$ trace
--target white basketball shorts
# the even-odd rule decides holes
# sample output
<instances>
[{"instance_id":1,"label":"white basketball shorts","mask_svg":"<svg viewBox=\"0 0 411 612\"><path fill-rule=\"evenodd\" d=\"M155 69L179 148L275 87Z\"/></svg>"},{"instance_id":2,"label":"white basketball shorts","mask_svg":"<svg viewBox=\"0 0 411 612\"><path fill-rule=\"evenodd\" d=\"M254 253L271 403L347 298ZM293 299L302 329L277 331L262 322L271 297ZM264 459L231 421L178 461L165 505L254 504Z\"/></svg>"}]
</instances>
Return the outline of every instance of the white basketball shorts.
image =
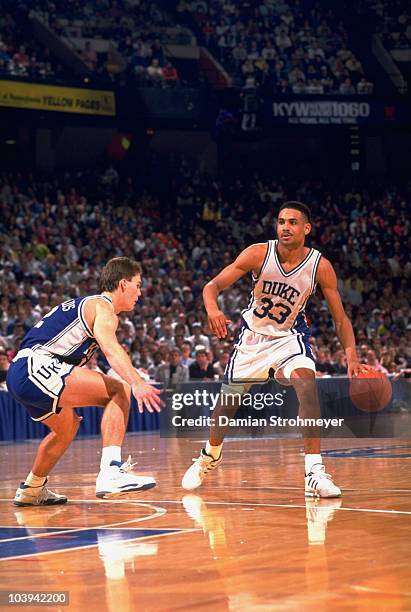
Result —
<instances>
[{"instance_id":1,"label":"white basketball shorts","mask_svg":"<svg viewBox=\"0 0 411 612\"><path fill-rule=\"evenodd\" d=\"M298 368L307 368L315 372L315 360L309 342L309 335L301 333L297 333L281 337L268 336L256 333L243 326L225 371L224 382L228 385L236 384L247 385L266 382L270 375L270 369L274 370L276 379L282 384L289 385L292 371Z\"/></svg>"}]
</instances>

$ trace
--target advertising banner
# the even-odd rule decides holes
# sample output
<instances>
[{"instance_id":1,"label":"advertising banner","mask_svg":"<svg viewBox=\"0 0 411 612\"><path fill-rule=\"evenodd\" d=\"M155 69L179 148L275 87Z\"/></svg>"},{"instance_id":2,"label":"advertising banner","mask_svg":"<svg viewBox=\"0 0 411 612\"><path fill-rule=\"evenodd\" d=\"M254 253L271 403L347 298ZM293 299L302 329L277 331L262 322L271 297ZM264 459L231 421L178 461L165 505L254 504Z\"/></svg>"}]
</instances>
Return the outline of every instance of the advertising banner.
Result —
<instances>
[{"instance_id":1,"label":"advertising banner","mask_svg":"<svg viewBox=\"0 0 411 612\"><path fill-rule=\"evenodd\" d=\"M267 121L270 115L274 123L309 125L344 125L397 123L410 121L411 117L404 105L370 101L358 99L336 100L284 100L265 101L265 114Z\"/></svg>"},{"instance_id":2,"label":"advertising banner","mask_svg":"<svg viewBox=\"0 0 411 612\"><path fill-rule=\"evenodd\" d=\"M50 85L0 80L0 106L6 107L83 114L115 117L116 112L115 97L114 92L110 91L66 87Z\"/></svg>"}]
</instances>

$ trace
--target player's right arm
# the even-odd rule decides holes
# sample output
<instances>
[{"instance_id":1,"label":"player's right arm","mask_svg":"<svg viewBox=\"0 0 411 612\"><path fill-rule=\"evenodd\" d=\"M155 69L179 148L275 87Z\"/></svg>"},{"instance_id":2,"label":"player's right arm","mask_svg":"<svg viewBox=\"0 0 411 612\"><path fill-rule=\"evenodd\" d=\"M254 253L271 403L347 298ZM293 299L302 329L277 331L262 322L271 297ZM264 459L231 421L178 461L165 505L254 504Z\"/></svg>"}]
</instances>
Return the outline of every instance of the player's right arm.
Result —
<instances>
[{"instance_id":1,"label":"player's right arm","mask_svg":"<svg viewBox=\"0 0 411 612\"><path fill-rule=\"evenodd\" d=\"M210 281L206 284L203 290L203 297L204 303L207 313L210 330L220 338L226 337L227 333L227 326L230 322L219 308L217 300L220 293L238 280L247 273L252 271L256 277L258 275L267 251L267 243L259 243L250 246L243 250L235 260Z\"/></svg>"},{"instance_id":2,"label":"player's right arm","mask_svg":"<svg viewBox=\"0 0 411 612\"><path fill-rule=\"evenodd\" d=\"M160 411L161 408L160 391L156 388L144 381L138 374L125 350L121 346L118 342L116 335L118 323L118 319L111 305L101 300L95 300L95 313L94 322L91 327L94 336L100 348L103 352L109 364L116 373L131 386L132 392L138 403L139 412L142 413L145 406L149 412Z\"/></svg>"}]
</instances>

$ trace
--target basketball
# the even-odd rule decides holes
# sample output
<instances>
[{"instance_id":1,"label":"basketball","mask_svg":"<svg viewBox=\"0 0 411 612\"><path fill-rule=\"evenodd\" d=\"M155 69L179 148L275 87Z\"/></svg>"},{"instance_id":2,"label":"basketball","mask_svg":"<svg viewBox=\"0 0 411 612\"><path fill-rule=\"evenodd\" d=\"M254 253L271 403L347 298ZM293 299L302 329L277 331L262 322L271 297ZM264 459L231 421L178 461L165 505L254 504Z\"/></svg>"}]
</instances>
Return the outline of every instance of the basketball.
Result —
<instances>
[{"instance_id":1,"label":"basketball","mask_svg":"<svg viewBox=\"0 0 411 612\"><path fill-rule=\"evenodd\" d=\"M375 370L371 370L354 377L350 382L349 394L352 402L356 407L365 412L374 412L382 410L390 401L392 396L392 387L390 382L386 375L381 372Z\"/></svg>"}]
</instances>

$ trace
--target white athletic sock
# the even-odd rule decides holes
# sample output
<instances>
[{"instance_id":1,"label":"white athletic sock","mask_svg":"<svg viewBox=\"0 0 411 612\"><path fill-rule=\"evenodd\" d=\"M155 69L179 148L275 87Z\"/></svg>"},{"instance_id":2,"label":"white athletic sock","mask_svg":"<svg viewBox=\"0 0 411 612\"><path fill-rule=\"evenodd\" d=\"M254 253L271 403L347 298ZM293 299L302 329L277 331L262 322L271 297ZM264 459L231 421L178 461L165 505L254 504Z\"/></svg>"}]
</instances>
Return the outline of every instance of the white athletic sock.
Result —
<instances>
[{"instance_id":1,"label":"white athletic sock","mask_svg":"<svg viewBox=\"0 0 411 612\"><path fill-rule=\"evenodd\" d=\"M322 464L322 458L321 454L305 454L305 474L307 475L311 472L312 468L315 464Z\"/></svg>"},{"instance_id":2,"label":"white athletic sock","mask_svg":"<svg viewBox=\"0 0 411 612\"><path fill-rule=\"evenodd\" d=\"M30 472L26 479L24 484L29 486L32 487L39 487L43 486L45 482L47 477L43 476L38 476Z\"/></svg>"},{"instance_id":3,"label":"white athletic sock","mask_svg":"<svg viewBox=\"0 0 411 612\"><path fill-rule=\"evenodd\" d=\"M112 461L121 462L121 446L108 446L102 448L102 453L100 465L100 471L110 466Z\"/></svg>"},{"instance_id":4,"label":"white athletic sock","mask_svg":"<svg viewBox=\"0 0 411 612\"><path fill-rule=\"evenodd\" d=\"M205 450L207 454L211 456L216 460L220 457L223 444L222 444L215 446L211 445L208 440L206 446Z\"/></svg>"}]
</instances>

